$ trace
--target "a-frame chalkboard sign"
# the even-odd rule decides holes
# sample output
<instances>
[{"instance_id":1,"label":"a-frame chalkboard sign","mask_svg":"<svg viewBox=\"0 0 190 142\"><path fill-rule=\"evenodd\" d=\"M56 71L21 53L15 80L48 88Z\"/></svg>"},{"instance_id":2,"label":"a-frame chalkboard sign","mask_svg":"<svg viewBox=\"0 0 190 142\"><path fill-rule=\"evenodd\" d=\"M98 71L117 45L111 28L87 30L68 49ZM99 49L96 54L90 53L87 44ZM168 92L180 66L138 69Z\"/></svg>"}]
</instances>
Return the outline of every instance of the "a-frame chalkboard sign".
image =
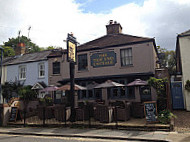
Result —
<instances>
[{"instance_id":1,"label":"a-frame chalkboard sign","mask_svg":"<svg viewBox=\"0 0 190 142\"><path fill-rule=\"evenodd\" d=\"M21 119L22 121L22 117L20 112L18 108L19 107L11 107L11 112L9 122L16 122L17 119Z\"/></svg>"},{"instance_id":2,"label":"a-frame chalkboard sign","mask_svg":"<svg viewBox=\"0 0 190 142\"><path fill-rule=\"evenodd\" d=\"M157 122L157 105L156 101L151 101L149 102L144 102L144 110L145 116L147 123L153 123Z\"/></svg>"}]
</instances>

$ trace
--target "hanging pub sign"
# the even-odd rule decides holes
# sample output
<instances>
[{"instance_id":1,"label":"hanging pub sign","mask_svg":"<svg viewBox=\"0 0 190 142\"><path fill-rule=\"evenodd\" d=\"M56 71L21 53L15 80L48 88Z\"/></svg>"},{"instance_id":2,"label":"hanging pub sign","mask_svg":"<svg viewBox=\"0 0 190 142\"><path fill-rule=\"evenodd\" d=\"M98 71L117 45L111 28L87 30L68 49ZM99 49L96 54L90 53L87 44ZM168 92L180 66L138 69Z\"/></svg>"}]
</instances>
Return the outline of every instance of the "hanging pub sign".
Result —
<instances>
[{"instance_id":1,"label":"hanging pub sign","mask_svg":"<svg viewBox=\"0 0 190 142\"><path fill-rule=\"evenodd\" d=\"M97 53L93 54L90 58L91 58L91 66L95 67L93 68L101 67L110 66L114 66L116 63L117 62L116 57L116 53L113 51L108 51L110 52Z\"/></svg>"},{"instance_id":2,"label":"hanging pub sign","mask_svg":"<svg viewBox=\"0 0 190 142\"><path fill-rule=\"evenodd\" d=\"M67 61L70 62L74 62L75 64L76 61L76 57L77 45L76 38L72 35L74 34L68 34L67 41Z\"/></svg>"}]
</instances>

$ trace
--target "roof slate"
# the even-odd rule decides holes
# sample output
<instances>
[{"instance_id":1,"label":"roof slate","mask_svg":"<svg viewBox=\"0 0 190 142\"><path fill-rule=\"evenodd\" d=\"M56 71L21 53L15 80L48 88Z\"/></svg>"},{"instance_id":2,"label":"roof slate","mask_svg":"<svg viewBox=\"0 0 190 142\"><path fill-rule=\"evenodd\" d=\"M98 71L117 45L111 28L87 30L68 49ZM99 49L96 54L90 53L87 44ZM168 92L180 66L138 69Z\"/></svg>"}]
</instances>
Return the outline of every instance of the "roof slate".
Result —
<instances>
[{"instance_id":1,"label":"roof slate","mask_svg":"<svg viewBox=\"0 0 190 142\"><path fill-rule=\"evenodd\" d=\"M115 46L127 44L134 43L143 42L151 40L155 40L153 38L139 37L126 34L110 34L106 35L97 39L91 41L86 43L79 46L78 47L78 51L82 50L86 50L94 48L98 48L105 47Z\"/></svg>"},{"instance_id":2,"label":"roof slate","mask_svg":"<svg viewBox=\"0 0 190 142\"><path fill-rule=\"evenodd\" d=\"M16 56L10 60L3 63L5 64L2 65L8 65L19 64L29 62L33 62L42 60L46 60L48 55L51 53L51 50L44 50L46 51L42 51L33 53L28 53L20 56Z\"/></svg>"},{"instance_id":3,"label":"roof slate","mask_svg":"<svg viewBox=\"0 0 190 142\"><path fill-rule=\"evenodd\" d=\"M63 52L64 52L68 51L65 49L55 49L57 50L52 50L52 52L48 55L48 59L49 58L59 57L62 56Z\"/></svg>"},{"instance_id":4,"label":"roof slate","mask_svg":"<svg viewBox=\"0 0 190 142\"><path fill-rule=\"evenodd\" d=\"M189 35L190 34L190 30L189 30L187 31L186 31L178 35L184 36L182 35Z\"/></svg>"}]
</instances>

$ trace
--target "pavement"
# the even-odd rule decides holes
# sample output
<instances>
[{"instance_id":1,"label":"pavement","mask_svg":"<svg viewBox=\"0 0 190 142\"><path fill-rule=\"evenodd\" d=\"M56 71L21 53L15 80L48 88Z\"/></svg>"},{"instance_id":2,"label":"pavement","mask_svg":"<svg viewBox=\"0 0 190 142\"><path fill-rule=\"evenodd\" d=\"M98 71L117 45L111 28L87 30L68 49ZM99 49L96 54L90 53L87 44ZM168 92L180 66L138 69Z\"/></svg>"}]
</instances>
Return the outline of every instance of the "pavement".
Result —
<instances>
[{"instance_id":1,"label":"pavement","mask_svg":"<svg viewBox=\"0 0 190 142\"><path fill-rule=\"evenodd\" d=\"M0 134L5 134L24 135L44 136L51 137L51 136L58 137L66 137L85 138L107 139L114 140L112 139L119 140L125 140L144 141L157 141L164 142L168 141L175 142L189 142L190 140L190 133L167 132L159 131L147 132L149 131L129 131L123 130L97 129L77 128L62 128L34 127L16 127L18 128L12 127L0 127Z\"/></svg>"}]
</instances>

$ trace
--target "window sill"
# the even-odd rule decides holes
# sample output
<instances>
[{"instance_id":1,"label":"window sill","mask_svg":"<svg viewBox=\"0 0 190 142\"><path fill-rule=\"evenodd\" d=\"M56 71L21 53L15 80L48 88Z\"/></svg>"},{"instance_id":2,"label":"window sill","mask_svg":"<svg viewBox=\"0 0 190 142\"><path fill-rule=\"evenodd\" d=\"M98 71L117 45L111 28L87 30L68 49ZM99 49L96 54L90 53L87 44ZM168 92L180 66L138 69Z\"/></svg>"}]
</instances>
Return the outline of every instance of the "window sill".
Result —
<instances>
[{"instance_id":1,"label":"window sill","mask_svg":"<svg viewBox=\"0 0 190 142\"><path fill-rule=\"evenodd\" d=\"M124 68L135 67L132 65L127 65L125 66L121 66L120 69L126 69Z\"/></svg>"},{"instance_id":2,"label":"window sill","mask_svg":"<svg viewBox=\"0 0 190 142\"><path fill-rule=\"evenodd\" d=\"M19 81L25 81L27 79L25 78L23 79L19 79Z\"/></svg>"},{"instance_id":3,"label":"window sill","mask_svg":"<svg viewBox=\"0 0 190 142\"><path fill-rule=\"evenodd\" d=\"M44 79L46 77L44 76L42 77L38 77L38 79Z\"/></svg>"},{"instance_id":4,"label":"window sill","mask_svg":"<svg viewBox=\"0 0 190 142\"><path fill-rule=\"evenodd\" d=\"M52 74L52 76L61 76L61 74Z\"/></svg>"}]
</instances>

